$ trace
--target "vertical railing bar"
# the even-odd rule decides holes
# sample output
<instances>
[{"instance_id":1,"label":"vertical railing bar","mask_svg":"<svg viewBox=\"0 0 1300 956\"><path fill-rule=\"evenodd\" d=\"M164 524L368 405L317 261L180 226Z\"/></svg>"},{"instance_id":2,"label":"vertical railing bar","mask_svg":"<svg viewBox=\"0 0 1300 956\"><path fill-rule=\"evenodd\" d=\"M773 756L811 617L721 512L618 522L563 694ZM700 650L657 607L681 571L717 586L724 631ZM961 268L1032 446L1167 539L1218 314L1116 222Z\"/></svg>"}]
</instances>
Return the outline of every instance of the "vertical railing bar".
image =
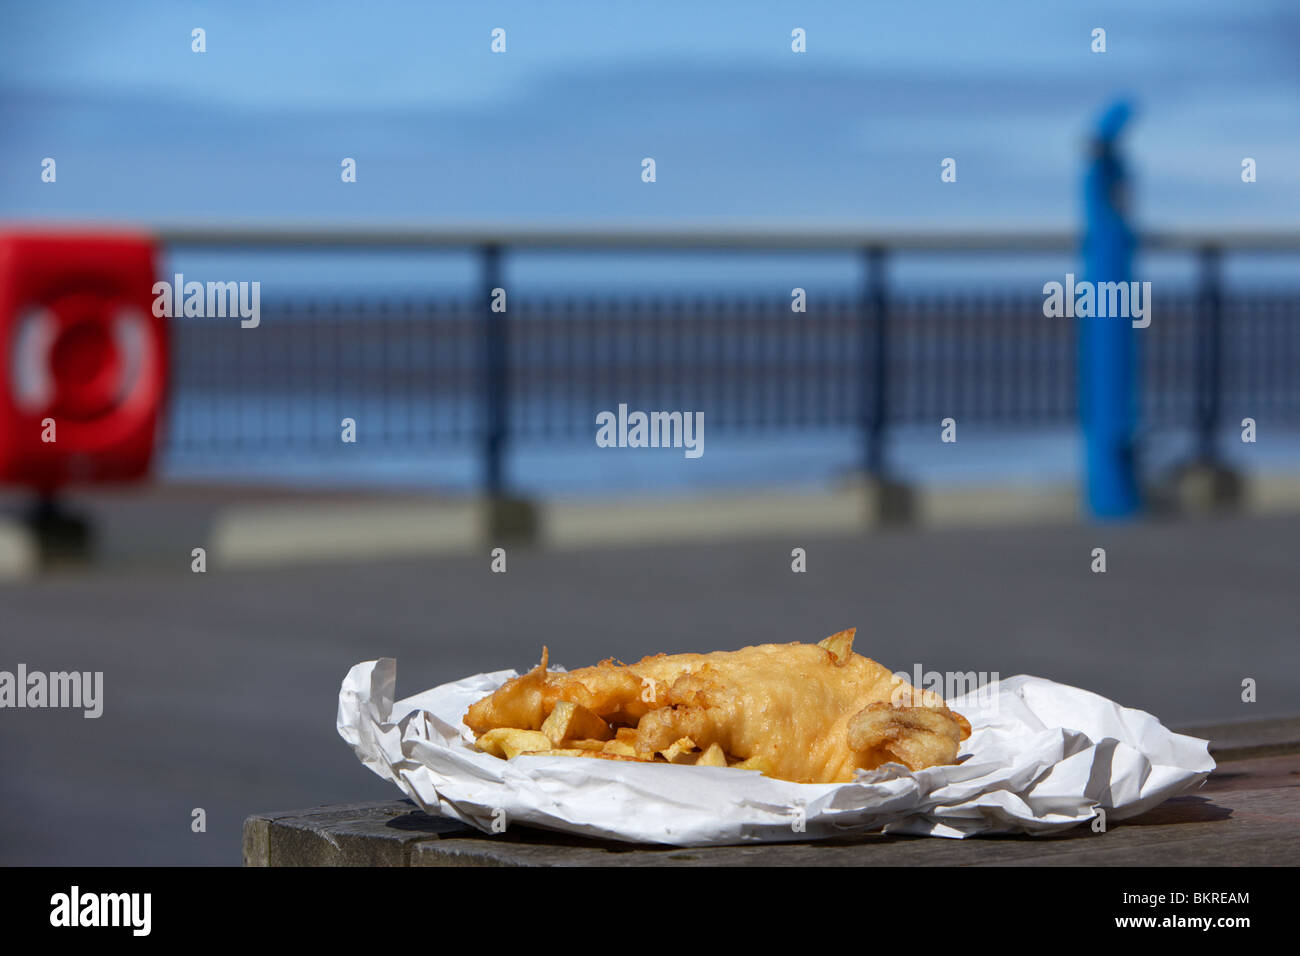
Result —
<instances>
[{"instance_id":1,"label":"vertical railing bar","mask_svg":"<svg viewBox=\"0 0 1300 956\"><path fill-rule=\"evenodd\" d=\"M1197 316L1198 331L1197 342L1196 428L1198 459L1208 462L1216 460L1216 429L1220 419L1222 376L1222 314L1221 263L1220 250L1214 246L1205 246L1199 251L1200 267L1200 284L1198 293Z\"/></svg>"},{"instance_id":2,"label":"vertical railing bar","mask_svg":"<svg viewBox=\"0 0 1300 956\"><path fill-rule=\"evenodd\" d=\"M504 493L505 479L502 460L508 435L508 328L505 312L492 309L492 290L501 286L501 247L491 243L480 247L481 272L480 305L483 322L483 394L484 410L483 455L484 491L495 499Z\"/></svg>"},{"instance_id":3,"label":"vertical railing bar","mask_svg":"<svg viewBox=\"0 0 1300 956\"><path fill-rule=\"evenodd\" d=\"M886 250L880 246L870 246L863 250L865 270L865 284L860 312L860 331L862 350L860 367L862 379L859 391L859 414L862 431L862 464L866 473L879 477L885 472L885 433L887 416L888 374L888 318L885 268Z\"/></svg>"}]
</instances>

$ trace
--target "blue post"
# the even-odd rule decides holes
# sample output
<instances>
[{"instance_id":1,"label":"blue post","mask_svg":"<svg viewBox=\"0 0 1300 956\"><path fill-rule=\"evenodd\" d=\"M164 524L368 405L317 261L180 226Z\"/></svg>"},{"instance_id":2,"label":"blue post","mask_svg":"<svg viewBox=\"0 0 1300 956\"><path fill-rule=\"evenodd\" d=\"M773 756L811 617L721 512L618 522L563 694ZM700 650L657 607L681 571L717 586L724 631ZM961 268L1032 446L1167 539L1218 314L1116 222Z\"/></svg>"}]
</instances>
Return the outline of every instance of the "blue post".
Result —
<instances>
[{"instance_id":1,"label":"blue post","mask_svg":"<svg viewBox=\"0 0 1300 956\"><path fill-rule=\"evenodd\" d=\"M1086 451L1086 499L1090 513L1096 518L1113 519L1134 515L1140 507L1135 451L1139 390L1135 332L1128 317L1107 315L1104 297L1096 296L1096 314L1078 318L1080 342L1080 411ZM1099 118L1092 142L1092 154L1084 181L1086 225L1083 246L1085 279L1094 283L1131 281L1135 236L1127 217L1127 174L1116 143L1132 112L1126 102L1112 104Z\"/></svg>"}]
</instances>

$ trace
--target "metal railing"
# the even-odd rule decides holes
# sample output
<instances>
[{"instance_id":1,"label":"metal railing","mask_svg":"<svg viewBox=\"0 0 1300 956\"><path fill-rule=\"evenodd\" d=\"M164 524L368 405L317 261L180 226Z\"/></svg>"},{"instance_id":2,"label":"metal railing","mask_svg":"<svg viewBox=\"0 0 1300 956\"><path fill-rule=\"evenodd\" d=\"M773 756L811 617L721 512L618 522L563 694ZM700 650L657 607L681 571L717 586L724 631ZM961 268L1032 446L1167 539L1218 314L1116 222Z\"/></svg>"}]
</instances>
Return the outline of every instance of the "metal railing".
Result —
<instances>
[{"instance_id":1,"label":"metal railing","mask_svg":"<svg viewBox=\"0 0 1300 956\"><path fill-rule=\"evenodd\" d=\"M896 252L1068 252L1078 242L1074 234L866 234L852 231L499 229L427 230L212 227L156 230L163 242L175 247L389 249L472 247L479 251L481 274L477 296L287 301L264 289L261 324L256 330L204 319L173 319L175 387L167 442L173 454L228 454L337 446L342 417L364 421L368 440L403 449L473 442L481 449L483 485L492 495L505 492L504 454L512 441L593 438L597 411L630 408L705 411L711 432L853 427L860 437L861 467L883 474L889 429L900 424L938 424L941 419L1016 426L1067 425L1077 418L1075 321L1045 318L1037 288L998 293L918 294L890 289L889 262ZM1194 427L1199 454L1211 459L1218 424L1233 417L1300 419L1300 294L1223 292L1221 273L1225 253L1300 252L1300 235L1272 233L1198 235L1153 233L1142 237L1145 249L1195 254L1200 263L1198 288L1158 294L1159 319L1138 334L1144 372L1143 423ZM751 296L510 297L507 312L491 310L491 290L502 286L502 257L517 249L856 250L863 269L860 289L840 296L810 296L807 313L793 313L788 299Z\"/></svg>"}]
</instances>

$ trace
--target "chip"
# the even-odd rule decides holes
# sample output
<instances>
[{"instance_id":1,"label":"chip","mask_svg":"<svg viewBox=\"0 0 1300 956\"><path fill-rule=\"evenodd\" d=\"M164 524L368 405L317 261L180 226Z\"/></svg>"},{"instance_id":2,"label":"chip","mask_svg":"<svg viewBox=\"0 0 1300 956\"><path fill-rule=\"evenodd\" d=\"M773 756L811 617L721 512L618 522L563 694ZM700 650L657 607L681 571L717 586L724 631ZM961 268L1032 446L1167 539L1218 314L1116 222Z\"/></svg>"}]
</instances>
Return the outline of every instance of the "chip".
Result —
<instances>
[{"instance_id":1,"label":"chip","mask_svg":"<svg viewBox=\"0 0 1300 956\"><path fill-rule=\"evenodd\" d=\"M552 749L553 745L549 737L538 731L524 730L512 728L498 728L488 731L479 737L476 742L480 749L494 756L510 759L521 753L536 752Z\"/></svg>"},{"instance_id":2,"label":"chip","mask_svg":"<svg viewBox=\"0 0 1300 956\"><path fill-rule=\"evenodd\" d=\"M700 756L696 764L698 766L727 767L727 757L721 746L715 742L710 745Z\"/></svg>"},{"instance_id":3,"label":"chip","mask_svg":"<svg viewBox=\"0 0 1300 956\"><path fill-rule=\"evenodd\" d=\"M556 703L551 713L542 724L541 731L557 748L567 740L580 739L609 740L615 735L608 723L586 708L569 701L561 701Z\"/></svg>"},{"instance_id":4,"label":"chip","mask_svg":"<svg viewBox=\"0 0 1300 956\"><path fill-rule=\"evenodd\" d=\"M694 763L694 753L696 747L693 741L688 737L682 737L676 741L661 753L669 763Z\"/></svg>"}]
</instances>

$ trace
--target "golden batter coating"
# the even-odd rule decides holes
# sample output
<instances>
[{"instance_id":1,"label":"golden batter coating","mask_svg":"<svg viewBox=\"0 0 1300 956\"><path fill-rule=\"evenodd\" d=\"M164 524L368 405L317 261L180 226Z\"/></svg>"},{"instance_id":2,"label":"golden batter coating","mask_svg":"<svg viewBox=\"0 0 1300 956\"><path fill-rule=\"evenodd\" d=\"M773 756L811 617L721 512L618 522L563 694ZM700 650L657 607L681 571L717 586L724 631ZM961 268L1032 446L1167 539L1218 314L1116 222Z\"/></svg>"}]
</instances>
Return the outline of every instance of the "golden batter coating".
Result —
<instances>
[{"instance_id":1,"label":"golden batter coating","mask_svg":"<svg viewBox=\"0 0 1300 956\"><path fill-rule=\"evenodd\" d=\"M720 763L715 745L734 763L795 782L822 783L851 781L855 771L897 761L912 769L955 762L960 742L971 734L968 721L948 709L939 695L914 689L883 666L852 651L853 629L835 634L818 644L765 644L734 651L651 656L629 666L610 661L566 673L548 673L546 649L539 666L471 706L464 721L478 735L500 727L539 730L559 701L568 701L606 721L619 746L647 761L661 755L675 763L697 750L711 754L705 765Z\"/></svg>"}]
</instances>

